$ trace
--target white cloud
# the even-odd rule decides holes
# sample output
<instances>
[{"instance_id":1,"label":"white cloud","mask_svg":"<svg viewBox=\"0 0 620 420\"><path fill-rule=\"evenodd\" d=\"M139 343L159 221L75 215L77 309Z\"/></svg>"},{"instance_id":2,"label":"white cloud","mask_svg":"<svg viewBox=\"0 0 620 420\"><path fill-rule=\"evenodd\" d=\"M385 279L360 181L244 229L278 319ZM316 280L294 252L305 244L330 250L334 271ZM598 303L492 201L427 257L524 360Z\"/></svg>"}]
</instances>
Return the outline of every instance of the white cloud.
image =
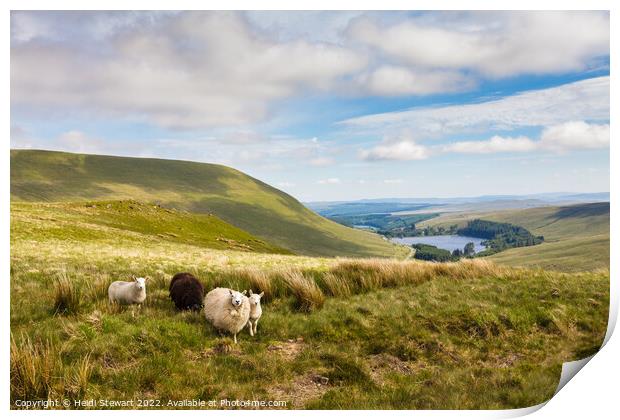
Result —
<instances>
[{"instance_id":1,"label":"white cloud","mask_svg":"<svg viewBox=\"0 0 620 420\"><path fill-rule=\"evenodd\" d=\"M553 11L549 12L512 12L501 12L443 13L438 20L424 16L387 25L371 17L361 17L354 20L348 29L349 36L380 51L393 59L413 66L434 69L470 69L490 77L504 77L527 73L535 74L574 71L586 69L596 58L609 53L609 12L597 12Z\"/></svg>"},{"instance_id":2,"label":"white cloud","mask_svg":"<svg viewBox=\"0 0 620 420\"><path fill-rule=\"evenodd\" d=\"M539 147L556 151L562 151L580 149L592 149L608 147L610 142L610 126L607 124L596 125L587 123L582 121L573 121L545 128L541 135Z\"/></svg>"},{"instance_id":3,"label":"white cloud","mask_svg":"<svg viewBox=\"0 0 620 420\"><path fill-rule=\"evenodd\" d=\"M318 184L326 185L327 184L332 184L330 185L336 184L340 184L341 182L342 181L338 178L328 178L326 179L325 179L317 181Z\"/></svg>"},{"instance_id":4,"label":"white cloud","mask_svg":"<svg viewBox=\"0 0 620 420\"><path fill-rule=\"evenodd\" d=\"M330 157L316 157L318 158L314 158L309 161L310 165L315 166L321 167L325 166L329 166L334 164L334 159Z\"/></svg>"},{"instance_id":5,"label":"white cloud","mask_svg":"<svg viewBox=\"0 0 620 420\"><path fill-rule=\"evenodd\" d=\"M385 179L383 182L386 184L399 184L403 183L403 180L401 179Z\"/></svg>"},{"instance_id":6,"label":"white cloud","mask_svg":"<svg viewBox=\"0 0 620 420\"><path fill-rule=\"evenodd\" d=\"M414 71L405 67L386 65L380 67L369 74L364 74L358 78L358 82L365 87L368 92L375 95L391 96L404 95L423 95L467 90L473 87L473 82L460 73L453 71Z\"/></svg>"},{"instance_id":7,"label":"white cloud","mask_svg":"<svg viewBox=\"0 0 620 420\"><path fill-rule=\"evenodd\" d=\"M510 137L494 136L487 140L460 141L429 147L419 145L407 138L394 142L384 140L378 145L370 150L362 151L361 157L366 160L413 160L424 159L432 155L449 153L468 154L523 153L537 151L567 152L572 150L605 148L609 146L610 138L610 126L606 124L590 124L583 121L573 121L544 128L538 140L532 139L526 136Z\"/></svg>"},{"instance_id":8,"label":"white cloud","mask_svg":"<svg viewBox=\"0 0 620 420\"><path fill-rule=\"evenodd\" d=\"M280 39L291 40L301 37L305 39L322 42L337 43L341 42L341 34L347 27L352 18L362 15L365 12L355 11L341 11L335 12L322 10L320 11L288 11L284 12L270 11L251 11L245 12L245 16L254 24L263 30L269 32Z\"/></svg>"},{"instance_id":9,"label":"white cloud","mask_svg":"<svg viewBox=\"0 0 620 420\"><path fill-rule=\"evenodd\" d=\"M360 151L360 158L370 161L389 160L399 160L404 161L425 159L429 157L430 153L429 149L425 146L416 143L408 134L397 137L386 137L376 146L370 149Z\"/></svg>"},{"instance_id":10,"label":"white cloud","mask_svg":"<svg viewBox=\"0 0 620 420\"><path fill-rule=\"evenodd\" d=\"M495 153L518 152L526 152L535 150L537 147L537 143L524 136L513 138L509 137L493 136L491 139L483 141L465 141L452 143L442 147L442 152L448 152L468 154L484 154Z\"/></svg>"},{"instance_id":11,"label":"white cloud","mask_svg":"<svg viewBox=\"0 0 620 420\"><path fill-rule=\"evenodd\" d=\"M455 133L474 132L483 132L493 130L510 130L523 127L555 125L575 120L598 121L609 121L609 77L597 77L546 89L528 91L513 95L480 103L434 107L413 108L409 110L367 115L342 121L338 123L350 130L364 132L390 132L408 130L416 133L416 137L440 137Z\"/></svg>"},{"instance_id":12,"label":"white cloud","mask_svg":"<svg viewBox=\"0 0 620 420\"><path fill-rule=\"evenodd\" d=\"M343 92L388 96L433 94L472 89L480 77L502 77L525 73L554 73L588 69L609 54L609 14L605 12L513 12L427 13L417 16L386 12L121 12L40 12L25 11L11 13L11 101L22 111L107 116L137 119L168 128L196 129L253 124L269 119L279 100L308 93ZM581 115L571 119L589 119ZM441 121L427 128L439 127Z\"/></svg>"},{"instance_id":13,"label":"white cloud","mask_svg":"<svg viewBox=\"0 0 620 420\"><path fill-rule=\"evenodd\" d=\"M538 141L524 136L516 137L509 137L493 136L490 140L456 142L441 146L441 152L446 153L479 154L531 152L537 150L546 150L556 152L564 152L573 150L605 148L609 146L610 138L610 128L608 124L589 124L583 121L572 121L567 123L546 127L542 132Z\"/></svg>"},{"instance_id":14,"label":"white cloud","mask_svg":"<svg viewBox=\"0 0 620 420\"><path fill-rule=\"evenodd\" d=\"M332 88L339 78L361 70L366 65L366 58L358 53L332 44L307 42L302 40L279 42L260 35L238 14L218 12L193 12L165 15L146 24L128 26L87 49L67 42L41 41L37 36L19 35L30 42L17 43L11 50L11 91L12 105L35 106L41 108L78 111L83 110L126 117L141 118L161 126L186 129L255 123L265 118L272 102L309 89L321 91Z\"/></svg>"},{"instance_id":15,"label":"white cloud","mask_svg":"<svg viewBox=\"0 0 620 420\"><path fill-rule=\"evenodd\" d=\"M50 30L49 25L44 20L38 19L35 14L14 12L11 15L11 36L13 41L20 42L26 42L37 37L48 35Z\"/></svg>"}]
</instances>

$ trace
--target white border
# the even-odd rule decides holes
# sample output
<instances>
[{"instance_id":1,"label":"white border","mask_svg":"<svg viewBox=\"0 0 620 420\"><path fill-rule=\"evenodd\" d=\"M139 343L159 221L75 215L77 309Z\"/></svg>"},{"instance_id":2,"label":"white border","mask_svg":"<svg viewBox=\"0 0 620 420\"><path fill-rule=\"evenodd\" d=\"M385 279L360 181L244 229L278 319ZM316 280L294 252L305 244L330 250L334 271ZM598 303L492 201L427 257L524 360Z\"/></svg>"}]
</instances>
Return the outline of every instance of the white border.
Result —
<instances>
[{"instance_id":1,"label":"white border","mask_svg":"<svg viewBox=\"0 0 620 420\"><path fill-rule=\"evenodd\" d=\"M42 0L9 0L4 2L6 10L1 19L4 38L2 52L7 61L3 68L3 82L2 124L8 149L10 134L10 69L8 61L10 54L10 10L121 10L125 9L142 10L199 10L203 9L244 10L465 10L611 10L611 43L610 48L612 64L617 56L616 3L608 0L593 0L589 1L567 0L561 2L545 0L507 0L500 2L489 0L445 0L441 2L425 0L414 1L394 0L348 2L340 0L289 1L277 0L261 1L239 0L202 2L195 0L179 0L175 1L153 0L147 2L135 0L93 0L86 2L74 0L57 0L53 2ZM611 335L611 328L606 338L607 344L560 392L545 405L517 410L490 411L390 411L387 416L403 418L426 418L431 419L464 418L478 419L516 417L533 412L531 419L574 418L609 418L612 412L618 413L617 383L620 371L620 340ZM10 317L9 294L9 187L10 183L9 154L5 152L0 155L0 169L3 179L0 189L2 204L0 212L2 243L1 259L8 264L2 264L4 287L2 295L2 324L4 328L2 347L2 373L0 403L4 410L9 409L9 323ZM615 324L618 311L618 287L614 277L617 265L612 257L618 255L616 213L617 191L612 181L611 186L611 264L612 282L611 287L610 328ZM274 411L252 412L241 410L237 411L216 412L184 411L173 414L191 418L239 418L251 415L261 418L278 418L291 416L291 412ZM611 103L611 163L617 163L618 148L614 138L617 102L620 93L614 82L612 70ZM10 415L16 417L34 416L47 418L64 416L75 418L84 414L78 411L63 412L53 411L39 411L33 412L11 411ZM372 418L380 414L373 411L329 411L336 415L354 416L358 418ZM170 416L170 412L142 411L131 413L140 418L164 418ZM292 414L299 419L313 417L324 414L311 411L297 411ZM108 417L108 412L99 411L87 414L96 418ZM618 168L610 163L611 179L618 179Z\"/></svg>"}]
</instances>

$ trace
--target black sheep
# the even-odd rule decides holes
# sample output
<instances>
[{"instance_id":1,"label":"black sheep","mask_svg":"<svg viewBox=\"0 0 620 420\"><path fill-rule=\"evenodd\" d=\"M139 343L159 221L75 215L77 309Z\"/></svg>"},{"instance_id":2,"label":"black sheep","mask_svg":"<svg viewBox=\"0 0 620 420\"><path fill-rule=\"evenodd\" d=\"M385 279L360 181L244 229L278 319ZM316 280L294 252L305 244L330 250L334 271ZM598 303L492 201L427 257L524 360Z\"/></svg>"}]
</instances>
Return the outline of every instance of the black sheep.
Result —
<instances>
[{"instance_id":1,"label":"black sheep","mask_svg":"<svg viewBox=\"0 0 620 420\"><path fill-rule=\"evenodd\" d=\"M177 273L172 277L169 288L170 297L173 301L177 309L182 310L198 310L203 306L204 289L199 280L189 273Z\"/></svg>"}]
</instances>

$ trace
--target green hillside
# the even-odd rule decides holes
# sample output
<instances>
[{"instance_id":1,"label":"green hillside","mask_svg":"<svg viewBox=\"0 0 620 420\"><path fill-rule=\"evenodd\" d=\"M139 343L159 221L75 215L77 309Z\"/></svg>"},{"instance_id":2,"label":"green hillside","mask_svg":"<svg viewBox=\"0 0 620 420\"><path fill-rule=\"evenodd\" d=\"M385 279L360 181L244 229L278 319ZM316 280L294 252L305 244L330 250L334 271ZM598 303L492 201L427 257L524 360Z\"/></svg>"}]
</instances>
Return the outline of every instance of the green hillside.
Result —
<instances>
[{"instance_id":1,"label":"green hillside","mask_svg":"<svg viewBox=\"0 0 620 420\"><path fill-rule=\"evenodd\" d=\"M509 211L486 215L487 220L512 223L524 227L537 235L543 235L547 241L551 242L579 237L609 234L610 203L590 203L556 207L544 207L521 210Z\"/></svg>"},{"instance_id":2,"label":"green hillside","mask_svg":"<svg viewBox=\"0 0 620 420\"><path fill-rule=\"evenodd\" d=\"M322 217L309 210L293 197L237 170L220 165L182 161L105 156L29 150L11 150L11 200L35 202L70 202L96 200L128 199L158 204L170 209L180 209L199 214L214 214L225 221L268 242L300 254L322 256L403 256L406 252L374 234L345 227Z\"/></svg>"},{"instance_id":3,"label":"green hillside","mask_svg":"<svg viewBox=\"0 0 620 420\"><path fill-rule=\"evenodd\" d=\"M467 221L476 218L493 221L511 223L528 229L532 234L545 236L545 243L536 246L510 249L491 256L490 259L503 264L541 267L561 271L577 271L609 268L610 248L609 244L610 232L610 203L604 202L514 210L488 213L468 214L464 213L443 215L438 218L427 221L422 224L448 226L452 224L465 225Z\"/></svg>"},{"instance_id":4,"label":"green hillside","mask_svg":"<svg viewBox=\"0 0 620 420\"><path fill-rule=\"evenodd\" d=\"M128 200L120 201L73 203L11 203L11 243L22 240L35 241L39 244L55 240L79 242L83 244L90 242L102 244L108 242L142 244L146 242L170 242L214 249L290 254L287 250L267 243L238 228L231 225L213 215L194 214L166 209L152 204L146 204Z\"/></svg>"}]
</instances>

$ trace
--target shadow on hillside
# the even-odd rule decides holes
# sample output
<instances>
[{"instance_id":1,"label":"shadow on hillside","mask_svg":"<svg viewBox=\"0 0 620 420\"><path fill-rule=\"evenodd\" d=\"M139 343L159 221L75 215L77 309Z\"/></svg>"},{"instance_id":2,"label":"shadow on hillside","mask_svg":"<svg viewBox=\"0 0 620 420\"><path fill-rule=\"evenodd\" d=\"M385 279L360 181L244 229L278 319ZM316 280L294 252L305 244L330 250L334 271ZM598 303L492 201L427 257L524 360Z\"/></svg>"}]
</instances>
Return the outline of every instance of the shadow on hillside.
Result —
<instances>
[{"instance_id":1,"label":"shadow on hillside","mask_svg":"<svg viewBox=\"0 0 620 420\"><path fill-rule=\"evenodd\" d=\"M334 233L324 231L307 224L303 217L298 220L284 218L279 214L270 209L261 206L248 204L222 198L209 197L211 198L193 202L189 206L191 212L202 213L214 213L226 221L252 233L270 242L284 247L301 254L323 256L378 256L370 248L357 243L339 238Z\"/></svg>"},{"instance_id":2,"label":"shadow on hillside","mask_svg":"<svg viewBox=\"0 0 620 420\"><path fill-rule=\"evenodd\" d=\"M602 203L590 203L581 205L577 205L562 207L553 215L559 218L582 218L596 216L601 216L605 215L609 216L610 212L610 202L604 202Z\"/></svg>"}]
</instances>

